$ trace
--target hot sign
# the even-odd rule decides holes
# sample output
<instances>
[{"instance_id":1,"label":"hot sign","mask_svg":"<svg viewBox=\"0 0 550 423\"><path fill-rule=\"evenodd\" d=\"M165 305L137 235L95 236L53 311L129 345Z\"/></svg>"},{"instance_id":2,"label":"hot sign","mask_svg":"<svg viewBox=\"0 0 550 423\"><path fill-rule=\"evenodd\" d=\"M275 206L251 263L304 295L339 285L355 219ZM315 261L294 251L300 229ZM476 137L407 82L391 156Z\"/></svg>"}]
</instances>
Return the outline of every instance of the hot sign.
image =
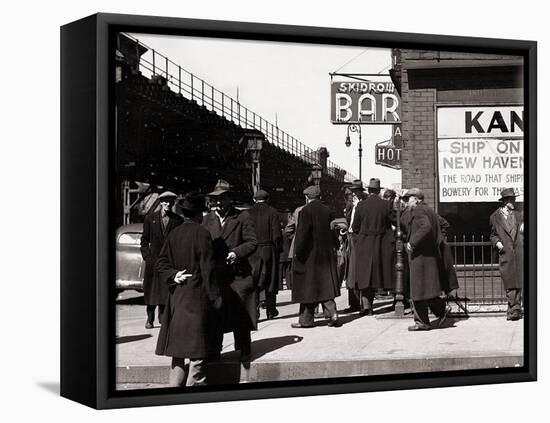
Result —
<instances>
[{"instance_id":1,"label":"hot sign","mask_svg":"<svg viewBox=\"0 0 550 423\"><path fill-rule=\"evenodd\" d=\"M375 147L375 162L376 164L396 169L401 169L401 155L403 142L402 139L402 131L400 123L392 128L392 140L377 143Z\"/></svg>"}]
</instances>

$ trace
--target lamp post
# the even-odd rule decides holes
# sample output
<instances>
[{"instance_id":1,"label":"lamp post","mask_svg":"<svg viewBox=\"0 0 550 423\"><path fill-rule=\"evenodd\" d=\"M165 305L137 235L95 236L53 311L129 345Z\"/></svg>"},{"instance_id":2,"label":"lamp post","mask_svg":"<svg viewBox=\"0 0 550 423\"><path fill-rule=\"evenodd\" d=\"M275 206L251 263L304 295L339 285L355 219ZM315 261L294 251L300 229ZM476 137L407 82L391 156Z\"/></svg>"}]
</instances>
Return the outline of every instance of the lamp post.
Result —
<instances>
[{"instance_id":1,"label":"lamp post","mask_svg":"<svg viewBox=\"0 0 550 423\"><path fill-rule=\"evenodd\" d=\"M403 255L403 245L402 232L400 223L401 217L401 198L398 194L393 202L396 209L396 262L395 266L396 272L396 288L394 314L397 317L402 317L404 316L403 273L404 268Z\"/></svg>"},{"instance_id":2,"label":"lamp post","mask_svg":"<svg viewBox=\"0 0 550 423\"><path fill-rule=\"evenodd\" d=\"M320 185L320 181L322 177L322 167L318 164L317 163L313 165L311 171L311 178L313 181L315 185Z\"/></svg>"},{"instance_id":3,"label":"lamp post","mask_svg":"<svg viewBox=\"0 0 550 423\"><path fill-rule=\"evenodd\" d=\"M357 132L359 136L359 145L358 149L359 161L359 178L361 181L362 177L362 140L361 125L353 124L349 124L347 128L347 134L345 143L346 147L351 147L350 131L353 132Z\"/></svg>"},{"instance_id":4,"label":"lamp post","mask_svg":"<svg viewBox=\"0 0 550 423\"><path fill-rule=\"evenodd\" d=\"M264 137L262 133L254 132L252 133L246 133L245 135L247 143L247 151L250 151L251 155L252 163L252 190L254 195L260 188L260 156L263 144Z\"/></svg>"}]
</instances>

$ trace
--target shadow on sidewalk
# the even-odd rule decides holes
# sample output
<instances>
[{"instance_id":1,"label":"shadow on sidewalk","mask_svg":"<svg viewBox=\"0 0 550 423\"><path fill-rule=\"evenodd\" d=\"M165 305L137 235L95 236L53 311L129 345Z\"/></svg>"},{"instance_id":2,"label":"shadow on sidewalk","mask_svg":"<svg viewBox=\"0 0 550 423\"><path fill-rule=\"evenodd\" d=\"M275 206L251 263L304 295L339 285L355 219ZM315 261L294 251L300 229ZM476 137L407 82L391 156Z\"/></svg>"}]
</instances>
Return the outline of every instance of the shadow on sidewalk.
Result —
<instances>
[{"instance_id":1,"label":"shadow on sidewalk","mask_svg":"<svg viewBox=\"0 0 550 423\"><path fill-rule=\"evenodd\" d=\"M135 335L127 336L117 337L115 342L116 344L120 344L137 341L145 339L152 337L152 335L150 334L144 334L140 335Z\"/></svg>"},{"instance_id":2,"label":"shadow on sidewalk","mask_svg":"<svg viewBox=\"0 0 550 423\"><path fill-rule=\"evenodd\" d=\"M241 363L239 359L240 355L240 351L233 351L221 354L220 360L214 363L210 364L208 369L210 384L219 384L238 383L243 381L243 373L246 373L250 367L250 363ZM252 355L251 362L252 362L271 352L284 347L288 345L295 344L303 340L303 336L293 335L282 336L257 340L253 341L251 345Z\"/></svg>"}]
</instances>

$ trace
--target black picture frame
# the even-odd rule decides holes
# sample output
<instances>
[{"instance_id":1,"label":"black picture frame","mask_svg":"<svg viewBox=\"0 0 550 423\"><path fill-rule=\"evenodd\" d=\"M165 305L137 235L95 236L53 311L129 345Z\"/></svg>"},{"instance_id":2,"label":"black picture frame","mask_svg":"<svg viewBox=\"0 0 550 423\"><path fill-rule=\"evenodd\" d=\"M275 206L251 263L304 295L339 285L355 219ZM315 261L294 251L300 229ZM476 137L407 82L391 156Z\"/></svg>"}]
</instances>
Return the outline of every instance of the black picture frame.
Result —
<instances>
[{"instance_id":1,"label":"black picture frame","mask_svg":"<svg viewBox=\"0 0 550 423\"><path fill-rule=\"evenodd\" d=\"M537 76L537 43L528 41L326 28L112 14L96 14L61 27L61 395L97 409L158 405L313 395L533 381L537 379L536 304L537 285L536 262L537 228L536 224ZM262 383L183 392L171 389L119 392L113 389L114 353L112 337L114 329L114 290L109 282L113 271L113 246L109 236L113 231L111 197L113 169L109 140L113 129L113 35L118 31L287 42L379 47L399 46L409 48L513 54L524 57L524 90L526 110L525 183L526 244L525 289L524 366L520 368L492 369L435 373L342 378L335 379L278 383Z\"/></svg>"}]
</instances>

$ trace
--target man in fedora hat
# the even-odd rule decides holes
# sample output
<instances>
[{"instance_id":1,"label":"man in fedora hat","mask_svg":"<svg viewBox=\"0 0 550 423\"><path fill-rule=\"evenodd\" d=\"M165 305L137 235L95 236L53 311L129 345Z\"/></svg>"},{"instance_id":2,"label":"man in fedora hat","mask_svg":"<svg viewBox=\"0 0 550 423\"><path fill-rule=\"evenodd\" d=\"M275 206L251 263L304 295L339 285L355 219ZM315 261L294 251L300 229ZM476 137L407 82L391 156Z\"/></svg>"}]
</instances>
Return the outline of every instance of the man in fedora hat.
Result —
<instances>
[{"instance_id":1,"label":"man in fedora hat","mask_svg":"<svg viewBox=\"0 0 550 423\"><path fill-rule=\"evenodd\" d=\"M513 188L502 189L500 201L502 205L490 216L491 233L490 238L492 244L498 253L499 259L499 267L501 276L506 293L508 303L507 316L507 320L516 320L520 319L522 314L521 301L523 282L523 214L516 210L516 195Z\"/></svg>"},{"instance_id":2,"label":"man in fedora hat","mask_svg":"<svg viewBox=\"0 0 550 423\"><path fill-rule=\"evenodd\" d=\"M317 184L304 189L307 204L300 212L295 238L295 253L293 263L292 302L300 302L299 321L290 325L294 328L309 328L314 326L314 311L317 303L321 303L325 313L329 318L328 325L334 327L340 326L334 298L340 295L340 285L338 280L336 260L336 237L330 226L333 216L329 208L320 202L320 189Z\"/></svg>"},{"instance_id":3,"label":"man in fedora hat","mask_svg":"<svg viewBox=\"0 0 550 423\"><path fill-rule=\"evenodd\" d=\"M268 204L269 194L265 190L259 189L254 196L254 205L249 211L256 232L257 244L257 248L250 258L250 262L253 270L253 275L259 296L265 292L265 299L267 319L274 319L278 314L276 307L276 297L278 292L279 278L279 258L282 247L282 239L279 216L277 210Z\"/></svg>"},{"instance_id":4,"label":"man in fedora hat","mask_svg":"<svg viewBox=\"0 0 550 423\"><path fill-rule=\"evenodd\" d=\"M145 218L143 228L143 233L141 239L141 252L142 256L145 261L145 270L143 283L144 299L146 306L147 318L145 326L148 330L154 328L155 309L158 305L158 320L162 324L162 316L166 300L168 293L166 285L159 282L157 273L155 270L155 264L164 242L169 233L176 227L181 224L182 219L172 211L177 195L169 191L165 191L159 195L158 200L160 207L158 211L148 214Z\"/></svg>"},{"instance_id":5,"label":"man in fedora hat","mask_svg":"<svg viewBox=\"0 0 550 423\"><path fill-rule=\"evenodd\" d=\"M201 224L205 203L203 195L187 194L180 205L184 216L184 222L169 234L159 256L156 267L162 283L168 287L167 301L163 324L159 333L155 354L170 356L172 360L169 381L171 386L191 386L208 384L207 363L219 355L221 348L219 340L222 335L219 311L221 304L221 291L214 275L214 252L210 233ZM189 359L189 367L185 366L185 359Z\"/></svg>"},{"instance_id":6,"label":"man in fedora hat","mask_svg":"<svg viewBox=\"0 0 550 423\"><path fill-rule=\"evenodd\" d=\"M235 350L240 350L241 361L249 362L251 353L251 330L257 330L257 301L251 266L249 260L257 247L257 240L253 223L247 211L240 211L233 206L231 196L232 188L227 181L219 179L213 191L208 194L213 209L204 217L203 225L210 233L213 240L216 265L216 276L223 285L224 306L223 311L225 330L234 332Z\"/></svg>"},{"instance_id":7,"label":"man in fedora hat","mask_svg":"<svg viewBox=\"0 0 550 423\"><path fill-rule=\"evenodd\" d=\"M443 241L438 216L429 206L424 203L424 196L421 190L417 188L412 188L406 193L409 197L408 201L411 215L408 224L407 241L406 248L409 256L410 286L412 305L415 321L415 325L409 327L408 331L420 331L429 330L433 327L430 323L428 313L429 308L438 319L435 327L440 327L445 320L450 310L441 296L442 291L446 291L445 282L442 276L441 261L441 245Z\"/></svg>"},{"instance_id":8,"label":"man in fedora hat","mask_svg":"<svg viewBox=\"0 0 550 423\"><path fill-rule=\"evenodd\" d=\"M382 288L387 284L384 280L382 253L382 243L384 235L391 227L391 217L392 205L380 197L380 180L376 178L371 178L367 187L368 195L366 199L358 203L352 225L353 232L357 234L356 249L356 262L355 267L356 275L356 289L360 291L360 306L362 315L372 315L374 296L377 289Z\"/></svg>"}]
</instances>

